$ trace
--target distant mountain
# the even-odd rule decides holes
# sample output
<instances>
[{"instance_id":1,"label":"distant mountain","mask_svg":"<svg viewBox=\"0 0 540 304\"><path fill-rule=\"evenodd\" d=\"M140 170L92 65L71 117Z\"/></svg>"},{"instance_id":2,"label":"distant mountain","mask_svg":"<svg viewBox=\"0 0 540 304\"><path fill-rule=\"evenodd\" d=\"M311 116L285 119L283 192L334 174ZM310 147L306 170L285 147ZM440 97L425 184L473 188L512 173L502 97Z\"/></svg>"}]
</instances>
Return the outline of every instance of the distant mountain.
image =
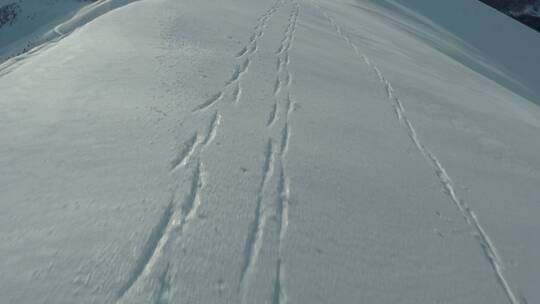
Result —
<instances>
[{"instance_id":1,"label":"distant mountain","mask_svg":"<svg viewBox=\"0 0 540 304\"><path fill-rule=\"evenodd\" d=\"M8 59L26 52L49 41L63 37L79 27L102 15L111 10L129 3L134 0L16 0L0 0L0 64Z\"/></svg>"},{"instance_id":2,"label":"distant mountain","mask_svg":"<svg viewBox=\"0 0 540 304\"><path fill-rule=\"evenodd\" d=\"M540 0L479 0L484 3L489 5L519 21L540 32Z\"/></svg>"},{"instance_id":3,"label":"distant mountain","mask_svg":"<svg viewBox=\"0 0 540 304\"><path fill-rule=\"evenodd\" d=\"M0 7L0 28L4 26L5 25L10 25L14 23L17 18L18 15L21 11L20 5L18 3L14 2L1 6Z\"/></svg>"},{"instance_id":4,"label":"distant mountain","mask_svg":"<svg viewBox=\"0 0 540 304\"><path fill-rule=\"evenodd\" d=\"M24 53L45 41L44 35L48 32L55 26L68 19L83 7L91 2L87 0L49 0L45 1L39 0L0 0L0 63L10 57Z\"/></svg>"}]
</instances>

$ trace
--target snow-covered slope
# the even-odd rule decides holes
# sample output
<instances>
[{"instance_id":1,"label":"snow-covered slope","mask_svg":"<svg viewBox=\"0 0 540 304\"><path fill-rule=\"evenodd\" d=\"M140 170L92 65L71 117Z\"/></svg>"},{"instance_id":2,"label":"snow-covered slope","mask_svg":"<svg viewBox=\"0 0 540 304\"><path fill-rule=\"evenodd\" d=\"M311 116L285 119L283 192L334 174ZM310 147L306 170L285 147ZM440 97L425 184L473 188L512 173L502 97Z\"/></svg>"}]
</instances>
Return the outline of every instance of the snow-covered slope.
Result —
<instances>
[{"instance_id":1,"label":"snow-covered slope","mask_svg":"<svg viewBox=\"0 0 540 304\"><path fill-rule=\"evenodd\" d=\"M47 1L31 0L0 0L0 15L4 16L4 22L0 21L0 63L13 56L27 51L44 42L44 35L51 30L51 28L63 21L70 18L75 12L91 2L88 1L78 0L51 0Z\"/></svg>"},{"instance_id":2,"label":"snow-covered slope","mask_svg":"<svg viewBox=\"0 0 540 304\"><path fill-rule=\"evenodd\" d=\"M0 0L0 64L14 57L20 56L12 61L16 61L27 57L61 39L83 25L109 11L136 0L50 0L46 1L36 0ZM11 61L8 65L13 65Z\"/></svg>"},{"instance_id":3,"label":"snow-covered slope","mask_svg":"<svg viewBox=\"0 0 540 304\"><path fill-rule=\"evenodd\" d=\"M390 1L264 0L194 1L142 0L112 11L45 47L3 64L0 79L0 246L0 303L502 303L539 303L536 274L540 272L538 235L540 207L540 116L537 81L540 62L533 56L540 48L540 39L534 32L501 17L473 0L394 0ZM529 38L529 51L513 42ZM492 28L512 35L493 35Z\"/></svg>"}]
</instances>

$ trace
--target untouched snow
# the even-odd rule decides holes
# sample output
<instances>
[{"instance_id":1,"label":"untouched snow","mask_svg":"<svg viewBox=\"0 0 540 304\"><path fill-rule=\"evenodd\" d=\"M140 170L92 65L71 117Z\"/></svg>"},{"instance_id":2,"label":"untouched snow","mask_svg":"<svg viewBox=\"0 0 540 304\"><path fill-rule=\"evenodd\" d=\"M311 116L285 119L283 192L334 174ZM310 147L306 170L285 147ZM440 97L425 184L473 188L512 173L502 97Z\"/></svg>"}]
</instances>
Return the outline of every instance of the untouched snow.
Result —
<instances>
[{"instance_id":1,"label":"untouched snow","mask_svg":"<svg viewBox=\"0 0 540 304\"><path fill-rule=\"evenodd\" d=\"M540 207L540 119L538 82L540 37L532 31L472 1L418 0L373 1L277 0L195 1L142 0L114 10L78 28L95 17L77 19L64 38L0 65L0 239L0 302L20 303L539 303L536 275L540 273L538 236Z\"/></svg>"}]
</instances>

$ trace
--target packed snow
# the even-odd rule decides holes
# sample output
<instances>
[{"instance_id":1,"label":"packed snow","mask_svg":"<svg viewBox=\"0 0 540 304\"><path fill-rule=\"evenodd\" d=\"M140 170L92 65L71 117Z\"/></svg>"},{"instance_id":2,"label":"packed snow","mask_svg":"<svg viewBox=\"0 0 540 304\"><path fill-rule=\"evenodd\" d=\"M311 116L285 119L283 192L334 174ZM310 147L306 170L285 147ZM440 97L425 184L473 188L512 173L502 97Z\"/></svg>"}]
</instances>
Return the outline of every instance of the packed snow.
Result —
<instances>
[{"instance_id":1,"label":"packed snow","mask_svg":"<svg viewBox=\"0 0 540 304\"><path fill-rule=\"evenodd\" d=\"M464 0L221 0L106 0L84 5L23 34L41 41L34 49L0 63L0 274L0 303L432 303L539 303L540 209L540 35L476 1ZM0 27L1 40L15 32L17 27ZM0 58L10 58L14 48L0 46Z\"/></svg>"}]
</instances>

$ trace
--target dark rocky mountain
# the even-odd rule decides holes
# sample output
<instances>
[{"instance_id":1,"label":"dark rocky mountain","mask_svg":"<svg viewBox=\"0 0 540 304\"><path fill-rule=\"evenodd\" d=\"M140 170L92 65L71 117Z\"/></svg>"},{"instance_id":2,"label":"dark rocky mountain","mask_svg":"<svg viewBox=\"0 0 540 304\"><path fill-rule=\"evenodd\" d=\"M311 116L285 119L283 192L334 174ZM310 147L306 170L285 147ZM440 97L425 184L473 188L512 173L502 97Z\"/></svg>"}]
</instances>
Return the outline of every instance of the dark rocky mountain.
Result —
<instances>
[{"instance_id":1,"label":"dark rocky mountain","mask_svg":"<svg viewBox=\"0 0 540 304\"><path fill-rule=\"evenodd\" d=\"M540 33L540 0L479 0L482 2L493 7L498 10L527 25L536 30Z\"/></svg>"},{"instance_id":2,"label":"dark rocky mountain","mask_svg":"<svg viewBox=\"0 0 540 304\"><path fill-rule=\"evenodd\" d=\"M12 24L16 20L18 15L21 11L21 9L18 3L17 2L13 2L2 6L0 6L0 28L5 25L10 24Z\"/></svg>"}]
</instances>

